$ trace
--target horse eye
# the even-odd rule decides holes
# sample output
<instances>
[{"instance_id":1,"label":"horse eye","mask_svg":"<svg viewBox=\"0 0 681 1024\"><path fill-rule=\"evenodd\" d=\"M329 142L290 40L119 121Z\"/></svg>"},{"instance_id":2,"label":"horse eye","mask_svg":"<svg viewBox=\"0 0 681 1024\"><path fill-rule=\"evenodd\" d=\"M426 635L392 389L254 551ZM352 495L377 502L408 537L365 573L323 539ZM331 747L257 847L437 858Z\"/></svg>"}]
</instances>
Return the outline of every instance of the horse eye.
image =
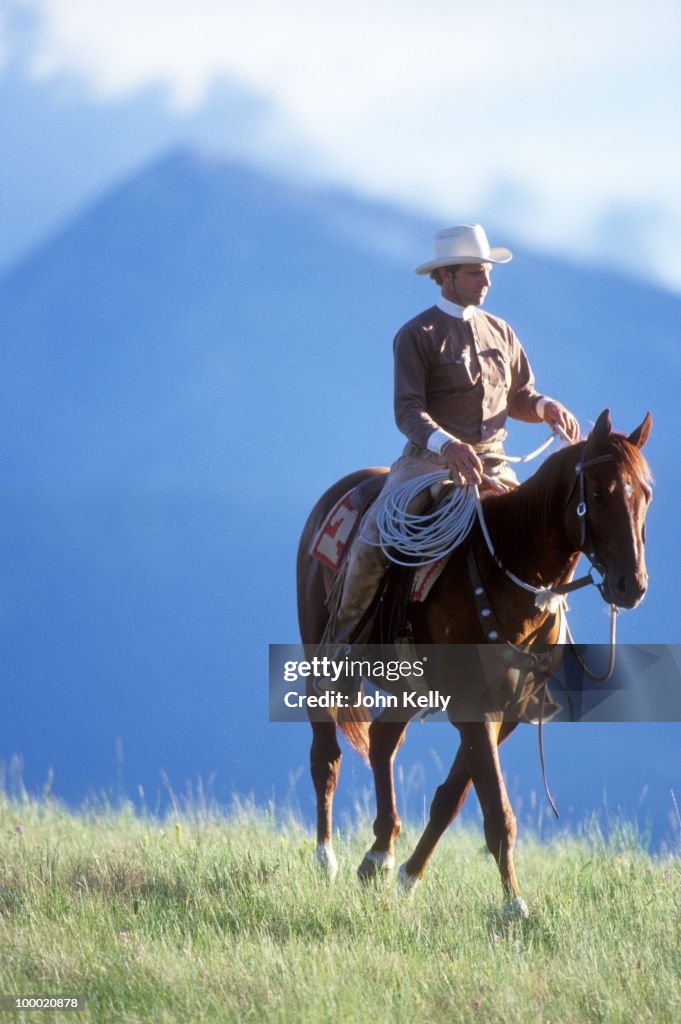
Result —
<instances>
[{"instance_id":1,"label":"horse eye","mask_svg":"<svg viewBox=\"0 0 681 1024\"><path fill-rule=\"evenodd\" d=\"M592 492L592 496L593 500L597 501L597 502L602 500L602 492L599 490L595 490Z\"/></svg>"},{"instance_id":2,"label":"horse eye","mask_svg":"<svg viewBox=\"0 0 681 1024\"><path fill-rule=\"evenodd\" d=\"M642 541L644 545L646 541L646 528L645 524L643 524L642 531Z\"/></svg>"}]
</instances>

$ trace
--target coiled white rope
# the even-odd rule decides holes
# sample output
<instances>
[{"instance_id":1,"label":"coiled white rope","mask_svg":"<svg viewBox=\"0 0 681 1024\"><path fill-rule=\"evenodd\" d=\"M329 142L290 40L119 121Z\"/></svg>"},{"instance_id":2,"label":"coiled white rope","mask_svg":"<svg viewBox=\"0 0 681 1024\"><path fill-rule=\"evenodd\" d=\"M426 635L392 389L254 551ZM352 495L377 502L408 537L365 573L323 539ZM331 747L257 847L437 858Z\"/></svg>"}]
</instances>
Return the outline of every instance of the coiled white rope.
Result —
<instances>
[{"instance_id":1,"label":"coiled white rope","mask_svg":"<svg viewBox=\"0 0 681 1024\"><path fill-rule=\"evenodd\" d=\"M422 514L410 514L407 509L418 494L434 485L439 485L450 479L448 471L437 471L408 481L390 491L383 500L377 516L378 542L372 542L382 548L387 557L393 562L401 566L419 567L431 564L450 553L461 544L471 530L476 513L476 501L477 489L473 486L450 486L446 497L433 509Z\"/></svg>"}]
</instances>

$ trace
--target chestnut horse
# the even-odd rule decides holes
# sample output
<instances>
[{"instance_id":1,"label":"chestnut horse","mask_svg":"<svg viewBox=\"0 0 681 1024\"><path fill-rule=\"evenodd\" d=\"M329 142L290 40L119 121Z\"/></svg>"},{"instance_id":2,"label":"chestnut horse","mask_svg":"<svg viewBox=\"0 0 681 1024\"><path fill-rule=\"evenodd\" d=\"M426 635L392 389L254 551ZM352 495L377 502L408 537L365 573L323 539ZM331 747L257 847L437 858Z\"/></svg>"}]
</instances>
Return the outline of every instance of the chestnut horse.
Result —
<instances>
[{"instance_id":1,"label":"chestnut horse","mask_svg":"<svg viewBox=\"0 0 681 1024\"><path fill-rule=\"evenodd\" d=\"M466 541L454 551L424 604L410 606L409 615L416 644L480 644L489 642L477 612L466 554L472 548L489 604L495 612L502 640L518 646L558 641L557 615L536 606L533 594L517 585L504 570L535 587L558 587L570 580L582 552L605 574L600 589L605 602L620 608L634 608L642 598L648 585L644 556L644 522L651 493L649 469L640 451L649 436L652 421L650 412L629 436L613 432L607 410L603 411L588 438L551 454L529 480L507 494L490 496L483 501L484 517L498 560L492 558L477 521ZM500 869L506 917L527 916L512 861L517 827L499 764L498 747L514 730L518 720L452 721L460 733L460 746L447 777L437 789L423 836L398 874L402 889L409 890L420 880L437 843L460 810L472 783L483 811L486 842ZM317 800L317 861L332 879L338 870L332 843L332 805L342 758L336 735L337 725L373 769L377 808L374 830L375 840L357 871L364 880L393 869L395 842L400 830L393 781L393 760L405 734L407 722L390 721L380 715L369 724L357 710L355 718L312 721L311 772ZM331 583L329 571L309 555L311 546L329 511L343 494L368 476L387 473L383 468L350 474L328 490L313 509L301 537L297 568L299 620L302 640L308 649L320 644L327 618L325 602Z\"/></svg>"}]
</instances>

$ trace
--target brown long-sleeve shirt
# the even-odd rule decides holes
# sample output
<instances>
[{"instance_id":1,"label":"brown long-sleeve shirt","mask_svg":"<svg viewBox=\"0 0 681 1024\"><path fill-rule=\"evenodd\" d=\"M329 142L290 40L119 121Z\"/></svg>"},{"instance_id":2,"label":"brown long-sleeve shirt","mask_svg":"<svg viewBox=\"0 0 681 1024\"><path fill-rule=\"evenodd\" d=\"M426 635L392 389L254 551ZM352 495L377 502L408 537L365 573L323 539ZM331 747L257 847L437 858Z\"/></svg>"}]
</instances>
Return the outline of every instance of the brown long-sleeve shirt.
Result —
<instances>
[{"instance_id":1,"label":"brown long-sleeve shirt","mask_svg":"<svg viewBox=\"0 0 681 1024\"><path fill-rule=\"evenodd\" d=\"M476 309L468 321L452 316L433 306L409 321L396 335L394 343L395 369L395 415L398 428L414 443L426 449L432 431L440 429L468 443L500 441L505 437L505 423L508 416L530 422L540 422L535 406L541 395L534 389L534 377L525 353L515 333L503 320Z\"/></svg>"}]
</instances>

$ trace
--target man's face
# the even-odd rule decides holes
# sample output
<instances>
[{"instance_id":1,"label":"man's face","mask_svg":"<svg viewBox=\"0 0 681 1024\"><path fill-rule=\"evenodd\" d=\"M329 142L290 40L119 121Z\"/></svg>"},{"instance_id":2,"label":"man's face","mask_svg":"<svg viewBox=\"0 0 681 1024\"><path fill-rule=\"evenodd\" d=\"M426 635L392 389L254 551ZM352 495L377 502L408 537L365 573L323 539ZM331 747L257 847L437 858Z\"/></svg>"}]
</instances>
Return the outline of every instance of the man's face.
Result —
<instances>
[{"instance_id":1,"label":"man's face","mask_svg":"<svg viewBox=\"0 0 681 1024\"><path fill-rule=\"evenodd\" d=\"M442 293L443 297L462 306L479 306L483 303L491 283L491 263L486 263L462 265L453 270L446 268L441 269Z\"/></svg>"}]
</instances>

